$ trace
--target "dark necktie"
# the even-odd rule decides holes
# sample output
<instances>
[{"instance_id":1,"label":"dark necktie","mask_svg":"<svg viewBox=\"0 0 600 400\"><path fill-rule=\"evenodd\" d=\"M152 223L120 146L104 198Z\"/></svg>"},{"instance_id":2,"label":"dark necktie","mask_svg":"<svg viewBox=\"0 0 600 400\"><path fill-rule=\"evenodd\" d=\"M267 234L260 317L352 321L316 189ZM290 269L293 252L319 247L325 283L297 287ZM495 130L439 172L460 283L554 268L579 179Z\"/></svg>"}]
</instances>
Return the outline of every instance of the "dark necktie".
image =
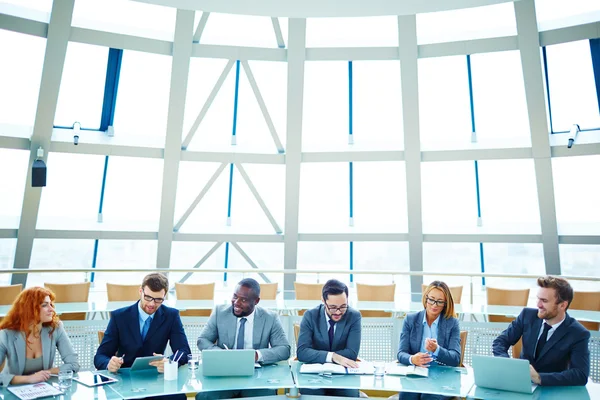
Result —
<instances>
[{"instance_id":1,"label":"dark necktie","mask_svg":"<svg viewBox=\"0 0 600 400\"><path fill-rule=\"evenodd\" d=\"M240 324L237 341L237 344L236 348L239 349L244 349L245 326L245 324L247 320L246 318L241 318L240 320Z\"/></svg>"},{"instance_id":2,"label":"dark necktie","mask_svg":"<svg viewBox=\"0 0 600 400\"><path fill-rule=\"evenodd\" d=\"M546 343L549 330L551 329L551 326L544 322L544 328L542 333L538 340L535 353L535 359L537 360L542 351L542 350Z\"/></svg>"},{"instance_id":3,"label":"dark necktie","mask_svg":"<svg viewBox=\"0 0 600 400\"><path fill-rule=\"evenodd\" d=\"M329 339L330 350L332 350L333 341L334 335L334 329L335 321L334 321L331 319L328 321L330 326L328 331L328 335Z\"/></svg>"}]
</instances>

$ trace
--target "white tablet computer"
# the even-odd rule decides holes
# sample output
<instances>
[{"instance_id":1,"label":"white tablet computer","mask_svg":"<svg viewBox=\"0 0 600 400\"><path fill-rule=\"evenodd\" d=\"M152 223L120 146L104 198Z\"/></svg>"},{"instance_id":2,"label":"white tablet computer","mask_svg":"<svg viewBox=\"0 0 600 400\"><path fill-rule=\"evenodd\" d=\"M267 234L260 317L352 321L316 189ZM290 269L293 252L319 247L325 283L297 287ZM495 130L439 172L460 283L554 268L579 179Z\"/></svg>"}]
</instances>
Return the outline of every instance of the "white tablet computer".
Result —
<instances>
[{"instance_id":1,"label":"white tablet computer","mask_svg":"<svg viewBox=\"0 0 600 400\"><path fill-rule=\"evenodd\" d=\"M104 375L100 373L89 371L82 371L77 374L73 379L80 383L90 387L102 385L110 383L117 382L118 380L107 375Z\"/></svg>"},{"instance_id":2,"label":"white tablet computer","mask_svg":"<svg viewBox=\"0 0 600 400\"><path fill-rule=\"evenodd\" d=\"M164 358L163 356L148 356L146 357L137 357L134 361L131 367L131 372L133 372L152 369L157 370L156 367L150 365L150 362L156 361L160 360Z\"/></svg>"}]
</instances>

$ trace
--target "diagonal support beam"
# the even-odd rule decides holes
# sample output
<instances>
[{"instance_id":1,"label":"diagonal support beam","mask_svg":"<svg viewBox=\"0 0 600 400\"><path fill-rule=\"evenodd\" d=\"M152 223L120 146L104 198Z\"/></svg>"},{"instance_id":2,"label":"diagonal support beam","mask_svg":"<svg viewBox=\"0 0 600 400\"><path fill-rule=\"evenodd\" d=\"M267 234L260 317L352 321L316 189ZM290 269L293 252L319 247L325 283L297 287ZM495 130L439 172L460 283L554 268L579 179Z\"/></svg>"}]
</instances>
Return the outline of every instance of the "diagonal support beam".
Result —
<instances>
[{"instance_id":1,"label":"diagonal support beam","mask_svg":"<svg viewBox=\"0 0 600 400\"><path fill-rule=\"evenodd\" d=\"M198 24L194 33L193 39L193 43L199 43L204 29L205 29L210 14L211 13L206 11L202 13L201 18Z\"/></svg>"},{"instance_id":2,"label":"diagonal support beam","mask_svg":"<svg viewBox=\"0 0 600 400\"><path fill-rule=\"evenodd\" d=\"M277 43L279 48L285 48L285 43L280 25L278 17L273 17L271 18L274 31L276 38Z\"/></svg>"},{"instance_id":3,"label":"diagonal support beam","mask_svg":"<svg viewBox=\"0 0 600 400\"><path fill-rule=\"evenodd\" d=\"M189 72L190 59L192 54L192 41L194 18L194 11L177 9L176 23L173 47L169 100L163 169L160 216L159 221L157 255L157 267L168 268L170 264L173 235L173 228L179 168L181 157L181 140L184 118L184 105L186 100Z\"/></svg>"},{"instance_id":4,"label":"diagonal support beam","mask_svg":"<svg viewBox=\"0 0 600 400\"><path fill-rule=\"evenodd\" d=\"M199 203L209 190L220 175L227 165L227 163L220 164L204 187L190 206L175 225L173 229L175 232L179 230L184 223L194 210Z\"/></svg>"},{"instance_id":5,"label":"diagonal support beam","mask_svg":"<svg viewBox=\"0 0 600 400\"><path fill-rule=\"evenodd\" d=\"M240 163L235 163L236 166L242 177L262 209L266 216L269 220L275 231L278 235L283 232L272 215L268 209L268 208L258 192L247 173Z\"/></svg>"},{"instance_id":6,"label":"diagonal support beam","mask_svg":"<svg viewBox=\"0 0 600 400\"><path fill-rule=\"evenodd\" d=\"M243 60L242 59L241 63L260 108L273 140L277 149L279 153L283 153L285 151L277 133L265 103L250 67L247 61Z\"/></svg>"},{"instance_id":7,"label":"diagonal support beam","mask_svg":"<svg viewBox=\"0 0 600 400\"><path fill-rule=\"evenodd\" d=\"M30 155L18 233L14 264L14 268L23 269L29 269L42 191L42 187L32 187L31 183L33 162L37 159L37 151L40 146L46 151L42 160L46 161L51 142L54 118L56 110L60 86L69 38L71 31L71 25L74 6L74 0L66 0L53 2L48 29L42 74L35 120L30 145ZM28 274L12 274L11 284L21 284L25 287Z\"/></svg>"},{"instance_id":8,"label":"diagonal support beam","mask_svg":"<svg viewBox=\"0 0 600 400\"><path fill-rule=\"evenodd\" d=\"M259 268L248 255L236 242L230 242L231 244L248 263L251 267L255 269L259 269ZM263 273L259 273L259 277L260 275L266 283L271 283L270 279Z\"/></svg>"},{"instance_id":9,"label":"diagonal support beam","mask_svg":"<svg viewBox=\"0 0 600 400\"><path fill-rule=\"evenodd\" d=\"M197 130L199 126L209 109L222 86L224 82L232 68L235 63L235 60L229 60L218 79L214 86L205 103L193 124L183 142L181 146L183 150L187 149Z\"/></svg>"},{"instance_id":10,"label":"diagonal support beam","mask_svg":"<svg viewBox=\"0 0 600 400\"><path fill-rule=\"evenodd\" d=\"M193 268L198 268L212 256L220 247L224 242L217 242L199 261L195 264ZM188 272L180 279L179 283L183 283L194 273L192 272Z\"/></svg>"}]
</instances>

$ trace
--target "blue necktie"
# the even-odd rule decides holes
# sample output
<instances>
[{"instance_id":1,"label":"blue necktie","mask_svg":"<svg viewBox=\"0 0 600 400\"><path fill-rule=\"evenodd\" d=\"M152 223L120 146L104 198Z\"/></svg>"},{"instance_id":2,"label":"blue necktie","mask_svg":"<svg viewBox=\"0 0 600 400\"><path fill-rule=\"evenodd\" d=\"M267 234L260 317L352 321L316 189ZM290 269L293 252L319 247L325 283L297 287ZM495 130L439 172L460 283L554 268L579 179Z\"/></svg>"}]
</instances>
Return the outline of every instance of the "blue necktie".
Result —
<instances>
[{"instance_id":1,"label":"blue necktie","mask_svg":"<svg viewBox=\"0 0 600 400\"><path fill-rule=\"evenodd\" d=\"M245 324L247 320L246 318L241 318L240 321L240 325L237 340L237 344L236 348L239 349L244 349L244 344L245 328Z\"/></svg>"},{"instance_id":2,"label":"blue necktie","mask_svg":"<svg viewBox=\"0 0 600 400\"><path fill-rule=\"evenodd\" d=\"M330 327L328 331L329 341L330 346L330 350L332 350L333 341L334 335L334 330L335 320L334 322L331 318L328 322L329 322Z\"/></svg>"},{"instance_id":3,"label":"blue necktie","mask_svg":"<svg viewBox=\"0 0 600 400\"><path fill-rule=\"evenodd\" d=\"M148 317L145 322L142 328L141 334L142 338L142 341L144 341L147 334L149 330L152 321L152 317Z\"/></svg>"}]
</instances>

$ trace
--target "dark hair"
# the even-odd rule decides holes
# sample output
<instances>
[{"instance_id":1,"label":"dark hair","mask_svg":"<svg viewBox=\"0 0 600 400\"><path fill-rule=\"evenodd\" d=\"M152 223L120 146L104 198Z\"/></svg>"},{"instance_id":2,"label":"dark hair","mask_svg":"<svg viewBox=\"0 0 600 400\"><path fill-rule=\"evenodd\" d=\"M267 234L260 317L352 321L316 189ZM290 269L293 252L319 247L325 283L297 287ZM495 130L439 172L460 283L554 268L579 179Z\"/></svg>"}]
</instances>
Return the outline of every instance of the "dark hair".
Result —
<instances>
[{"instance_id":1,"label":"dark hair","mask_svg":"<svg viewBox=\"0 0 600 400\"><path fill-rule=\"evenodd\" d=\"M160 273L152 273L145 276L142 283L142 288L147 287L154 292L159 292L164 289L167 293L169 288L168 279L164 274Z\"/></svg>"},{"instance_id":2,"label":"dark hair","mask_svg":"<svg viewBox=\"0 0 600 400\"><path fill-rule=\"evenodd\" d=\"M558 277L550 276L545 276L537 279L537 283L539 287L544 288L551 288L555 290L556 295L557 299L557 303L567 301L567 310L570 305L572 301L574 296L572 287L566 279Z\"/></svg>"},{"instance_id":3,"label":"dark hair","mask_svg":"<svg viewBox=\"0 0 600 400\"><path fill-rule=\"evenodd\" d=\"M326 282L323 287L322 292L323 300L328 300L328 295L339 295L345 293L348 297L348 289L347 285L338 280L332 279Z\"/></svg>"},{"instance_id":4,"label":"dark hair","mask_svg":"<svg viewBox=\"0 0 600 400\"><path fill-rule=\"evenodd\" d=\"M241 286L251 289L256 298L260 298L260 286L258 282L254 279L250 278L245 278L238 282L238 285Z\"/></svg>"}]
</instances>

